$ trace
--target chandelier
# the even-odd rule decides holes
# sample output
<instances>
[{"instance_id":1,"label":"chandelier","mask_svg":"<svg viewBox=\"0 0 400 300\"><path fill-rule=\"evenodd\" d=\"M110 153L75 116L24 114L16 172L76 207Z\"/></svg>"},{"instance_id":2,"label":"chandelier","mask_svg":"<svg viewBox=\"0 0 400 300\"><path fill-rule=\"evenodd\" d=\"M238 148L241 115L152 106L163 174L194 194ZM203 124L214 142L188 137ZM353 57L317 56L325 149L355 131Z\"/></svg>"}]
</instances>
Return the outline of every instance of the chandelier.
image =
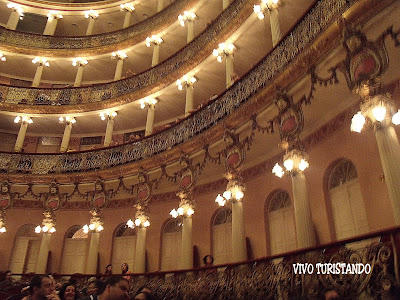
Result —
<instances>
[{"instance_id":1,"label":"chandelier","mask_svg":"<svg viewBox=\"0 0 400 300\"><path fill-rule=\"evenodd\" d=\"M233 177L229 172L226 176L229 181L227 185L226 191L224 191L222 195L220 194L216 197L215 201L219 206L223 206L228 203L230 202L234 203L243 199L244 195L245 187L241 182L239 178L233 178Z\"/></svg>"},{"instance_id":2,"label":"chandelier","mask_svg":"<svg viewBox=\"0 0 400 300\"><path fill-rule=\"evenodd\" d=\"M36 234L37 233L42 233L40 232L47 233L53 233L56 231L55 224L55 217L53 213L48 211L47 211L43 213L44 217L44 218L42 222L42 226L38 225L35 229Z\"/></svg>"},{"instance_id":3,"label":"chandelier","mask_svg":"<svg viewBox=\"0 0 400 300\"><path fill-rule=\"evenodd\" d=\"M367 100L360 105L361 110L354 115L351 121L351 131L360 133L366 123L373 126L373 127L386 125L389 124L400 125L400 109L396 113L393 102L387 95L378 94L371 98L372 99Z\"/></svg>"},{"instance_id":4,"label":"chandelier","mask_svg":"<svg viewBox=\"0 0 400 300\"><path fill-rule=\"evenodd\" d=\"M89 225L85 224L82 229L83 229L84 233L88 233L90 231L95 232L99 232L103 230L104 229L103 225L104 225L101 213L95 210L93 210L90 212L92 215Z\"/></svg>"},{"instance_id":5,"label":"chandelier","mask_svg":"<svg viewBox=\"0 0 400 300\"><path fill-rule=\"evenodd\" d=\"M302 172L309 167L308 158L308 156L305 151L302 151L297 149L293 149L285 154L283 161L283 164L284 168L283 168L278 164L280 163L276 163L272 170L272 173L281 178L285 173L286 172L287 172L294 175L300 172Z\"/></svg>"}]
</instances>

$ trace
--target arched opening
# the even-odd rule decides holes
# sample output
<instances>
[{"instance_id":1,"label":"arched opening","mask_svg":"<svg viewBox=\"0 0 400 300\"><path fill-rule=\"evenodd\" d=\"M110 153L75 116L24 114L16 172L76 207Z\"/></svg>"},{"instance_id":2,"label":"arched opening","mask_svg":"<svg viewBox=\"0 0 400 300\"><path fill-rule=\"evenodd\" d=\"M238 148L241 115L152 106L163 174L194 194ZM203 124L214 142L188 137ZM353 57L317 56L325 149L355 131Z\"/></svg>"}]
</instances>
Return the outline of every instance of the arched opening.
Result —
<instances>
[{"instance_id":1,"label":"arched opening","mask_svg":"<svg viewBox=\"0 0 400 300\"><path fill-rule=\"evenodd\" d=\"M230 263L232 260L232 210L228 208L224 207L218 210L214 217L212 224L212 228L213 250L214 264L221 264Z\"/></svg>"},{"instance_id":2,"label":"arched opening","mask_svg":"<svg viewBox=\"0 0 400 300\"><path fill-rule=\"evenodd\" d=\"M182 233L182 229L181 222L176 219L168 219L164 224L162 230L161 253L161 270L175 270L179 268L179 263L181 255Z\"/></svg>"},{"instance_id":3,"label":"arched opening","mask_svg":"<svg viewBox=\"0 0 400 300\"><path fill-rule=\"evenodd\" d=\"M64 240L64 245L62 258L61 262L60 273L69 274L80 273L84 273L85 271L86 262L88 249L88 234L84 232L81 225L74 225L66 232Z\"/></svg>"},{"instance_id":4,"label":"arched opening","mask_svg":"<svg viewBox=\"0 0 400 300\"><path fill-rule=\"evenodd\" d=\"M41 241L39 235L34 232L35 225L31 224L26 224L21 226L17 232L14 243L10 264L10 269L13 273L20 274L35 272L35 269Z\"/></svg>"},{"instance_id":5,"label":"arched opening","mask_svg":"<svg viewBox=\"0 0 400 300\"><path fill-rule=\"evenodd\" d=\"M127 226L126 223L120 223L116 228L114 232L113 241L112 261L113 273L117 274L121 272L121 266L123 263L127 263L130 269L130 272L133 272L133 268L135 256L136 242L136 229L132 229Z\"/></svg>"},{"instance_id":6,"label":"arched opening","mask_svg":"<svg viewBox=\"0 0 400 300\"><path fill-rule=\"evenodd\" d=\"M293 207L288 192L284 190L276 190L269 196L267 218L268 216L270 249L271 255L290 251L296 249L297 245L294 212Z\"/></svg>"},{"instance_id":7,"label":"arched opening","mask_svg":"<svg viewBox=\"0 0 400 300\"><path fill-rule=\"evenodd\" d=\"M332 167L328 180L328 185L329 195L337 240L343 239L359 235L368 232L369 228L366 214L365 205L362 196L357 171L353 163L347 159L341 159Z\"/></svg>"}]
</instances>

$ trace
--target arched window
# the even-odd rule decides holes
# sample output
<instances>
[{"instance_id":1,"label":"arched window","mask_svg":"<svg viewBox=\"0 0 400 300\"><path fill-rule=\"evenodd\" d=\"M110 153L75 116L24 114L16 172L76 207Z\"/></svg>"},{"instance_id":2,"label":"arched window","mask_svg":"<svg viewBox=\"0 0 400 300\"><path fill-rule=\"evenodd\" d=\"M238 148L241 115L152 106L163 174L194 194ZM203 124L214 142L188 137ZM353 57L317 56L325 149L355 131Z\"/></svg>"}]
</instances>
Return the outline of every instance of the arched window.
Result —
<instances>
[{"instance_id":1,"label":"arched window","mask_svg":"<svg viewBox=\"0 0 400 300\"><path fill-rule=\"evenodd\" d=\"M232 258L232 210L228 208L223 207L216 213L214 218L212 227L213 249L214 264L223 264L231 262Z\"/></svg>"},{"instance_id":2,"label":"arched window","mask_svg":"<svg viewBox=\"0 0 400 300\"><path fill-rule=\"evenodd\" d=\"M352 162L346 159L342 159L334 165L328 179L328 183L329 195L331 204L334 223L337 239L342 239L362 234L368 232L369 228L367 220L364 202L362 196L356 168Z\"/></svg>"},{"instance_id":3,"label":"arched window","mask_svg":"<svg viewBox=\"0 0 400 300\"><path fill-rule=\"evenodd\" d=\"M270 250L272 255L275 254L286 252L296 249L297 245L296 240L296 234L294 212L288 192L284 190L275 190L268 198L270 199L265 203L268 205L267 212L269 228L269 234Z\"/></svg>"},{"instance_id":4,"label":"arched window","mask_svg":"<svg viewBox=\"0 0 400 300\"><path fill-rule=\"evenodd\" d=\"M180 221L176 219L169 219L164 225L162 231L162 247L161 270L175 270L179 268L179 263L181 255L182 233L182 227Z\"/></svg>"},{"instance_id":5,"label":"arched window","mask_svg":"<svg viewBox=\"0 0 400 300\"><path fill-rule=\"evenodd\" d=\"M36 225L30 224L26 224L21 226L17 232L14 243L10 265L10 270L14 273L27 273L34 272L39 251L40 245L40 235L36 234L34 230Z\"/></svg>"},{"instance_id":6,"label":"arched window","mask_svg":"<svg viewBox=\"0 0 400 300\"><path fill-rule=\"evenodd\" d=\"M85 273L86 262L88 250L88 234L83 232L82 225L74 225L68 229L65 235L63 253L61 263L60 273L68 274L81 273Z\"/></svg>"},{"instance_id":7,"label":"arched window","mask_svg":"<svg viewBox=\"0 0 400 300\"><path fill-rule=\"evenodd\" d=\"M135 257L136 241L136 229L132 229L127 226L126 223L119 224L114 232L113 243L112 261L113 273L121 273L121 266L123 263L127 263L129 267L131 272L133 272L134 261Z\"/></svg>"}]
</instances>

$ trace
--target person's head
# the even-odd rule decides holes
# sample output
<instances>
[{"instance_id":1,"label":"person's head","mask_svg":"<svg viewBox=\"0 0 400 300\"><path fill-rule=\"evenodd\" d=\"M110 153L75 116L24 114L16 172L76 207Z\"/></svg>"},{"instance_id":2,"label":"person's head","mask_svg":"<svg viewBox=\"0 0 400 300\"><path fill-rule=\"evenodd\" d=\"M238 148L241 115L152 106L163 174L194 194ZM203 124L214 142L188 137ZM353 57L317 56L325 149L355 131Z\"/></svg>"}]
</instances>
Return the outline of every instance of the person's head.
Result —
<instances>
[{"instance_id":1,"label":"person's head","mask_svg":"<svg viewBox=\"0 0 400 300\"><path fill-rule=\"evenodd\" d=\"M110 264L109 263L106 267L105 273L110 274L112 274L112 265Z\"/></svg>"},{"instance_id":2,"label":"person's head","mask_svg":"<svg viewBox=\"0 0 400 300\"><path fill-rule=\"evenodd\" d=\"M203 259L203 261L206 266L214 264L213 263L213 256L211 255L206 255Z\"/></svg>"},{"instance_id":3,"label":"person's head","mask_svg":"<svg viewBox=\"0 0 400 300\"><path fill-rule=\"evenodd\" d=\"M50 277L46 275L37 275L32 278L30 285L30 291L32 296L37 299L44 299L49 295L53 293L54 289L54 285Z\"/></svg>"},{"instance_id":4,"label":"person's head","mask_svg":"<svg viewBox=\"0 0 400 300\"><path fill-rule=\"evenodd\" d=\"M76 290L75 285L69 282L65 283L65 285L64 283L59 292L59 296L61 300L75 300L76 298Z\"/></svg>"},{"instance_id":5,"label":"person's head","mask_svg":"<svg viewBox=\"0 0 400 300\"><path fill-rule=\"evenodd\" d=\"M121 277L110 277L106 282L103 289L102 290L100 296L99 296L101 300L127 300L129 299L128 292L129 288L129 284L127 280Z\"/></svg>"},{"instance_id":6,"label":"person's head","mask_svg":"<svg viewBox=\"0 0 400 300\"><path fill-rule=\"evenodd\" d=\"M332 289L325 291L324 295L324 299L327 300L338 300L340 299L339 295L337 291L333 289Z\"/></svg>"},{"instance_id":7,"label":"person's head","mask_svg":"<svg viewBox=\"0 0 400 300\"><path fill-rule=\"evenodd\" d=\"M6 270L8 271L5 271L1 277L0 282L3 281L11 281L12 273L10 270Z\"/></svg>"},{"instance_id":8,"label":"person's head","mask_svg":"<svg viewBox=\"0 0 400 300\"><path fill-rule=\"evenodd\" d=\"M124 275L129 269L129 267L127 263L123 263L121 266L121 270Z\"/></svg>"},{"instance_id":9,"label":"person's head","mask_svg":"<svg viewBox=\"0 0 400 300\"><path fill-rule=\"evenodd\" d=\"M102 285L102 282L99 280L94 280L90 282L87 289L87 294L90 295L98 294L101 289Z\"/></svg>"},{"instance_id":10,"label":"person's head","mask_svg":"<svg viewBox=\"0 0 400 300\"><path fill-rule=\"evenodd\" d=\"M146 291L141 291L137 293L134 299L135 300L156 300L157 298L153 295L150 293Z\"/></svg>"}]
</instances>

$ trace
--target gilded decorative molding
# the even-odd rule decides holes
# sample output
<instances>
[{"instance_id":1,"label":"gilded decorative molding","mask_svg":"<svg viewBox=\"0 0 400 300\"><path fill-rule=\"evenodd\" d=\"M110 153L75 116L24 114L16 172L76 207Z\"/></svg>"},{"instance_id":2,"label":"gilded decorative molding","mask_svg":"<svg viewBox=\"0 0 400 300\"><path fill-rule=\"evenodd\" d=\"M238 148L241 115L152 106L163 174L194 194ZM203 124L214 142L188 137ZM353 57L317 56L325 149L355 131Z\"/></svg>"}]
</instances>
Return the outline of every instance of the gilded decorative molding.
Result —
<instances>
[{"instance_id":1,"label":"gilded decorative molding","mask_svg":"<svg viewBox=\"0 0 400 300\"><path fill-rule=\"evenodd\" d=\"M109 53L132 46L145 40L148 35L158 33L174 23L182 11L189 9L200 0L179 0L174 2L160 12L135 25L116 31L88 36L75 36L67 37L43 35L34 34L10 30L0 26L0 47L5 51L13 52L27 55L53 57L67 57L90 56Z\"/></svg>"},{"instance_id":2,"label":"gilded decorative molding","mask_svg":"<svg viewBox=\"0 0 400 300\"><path fill-rule=\"evenodd\" d=\"M246 76L223 95L201 110L169 129L139 141L119 146L96 151L49 155L4 153L0 153L0 170L7 173L13 182L30 182L33 177L25 173L34 174L35 181L48 182L57 174L57 182L62 183L88 181L101 175L104 179L133 174L139 170L137 161L147 170L161 167L159 162L168 163L178 159L181 151L191 153L203 148L205 136L209 142L215 141L223 136L224 126L234 128L247 121L253 113L268 105L271 95L272 78L280 69L287 68L300 77L309 66L305 64L300 64L293 58L307 45L307 41L300 45L295 36L304 35L311 41L322 29L327 27L335 18L340 17L341 13L347 9L350 4L346 1L337 1L327 0L320 1L291 34L268 56ZM325 51L318 46L320 41L325 47L332 47L328 41L334 42L340 34L340 28L336 22L326 34L320 34L311 50L304 51L316 61ZM280 82L282 74L287 75L286 71L277 76L275 82ZM366 1L370 8L375 8L374 1ZM86 172L84 177L80 174L69 174L73 172ZM294 60L294 66L287 65ZM315 63L310 58L305 61ZM365 7L357 8L365 11ZM277 55L284 55L277 59ZM307 25L311 22L313 27ZM317 31L313 26L317 26ZM297 68L295 73L293 68ZM290 85L292 81L286 83Z\"/></svg>"},{"instance_id":3,"label":"gilded decorative molding","mask_svg":"<svg viewBox=\"0 0 400 300\"><path fill-rule=\"evenodd\" d=\"M78 88L55 88L47 89L14 87L0 84L0 110L11 111L45 114L62 113L76 113L84 111L100 110L129 103L135 100L140 99L166 87L191 70L202 61L207 58L218 43L223 41L233 33L252 12L253 0L236 0L202 33L193 41L165 61L152 68L132 77L110 83Z\"/></svg>"}]
</instances>

